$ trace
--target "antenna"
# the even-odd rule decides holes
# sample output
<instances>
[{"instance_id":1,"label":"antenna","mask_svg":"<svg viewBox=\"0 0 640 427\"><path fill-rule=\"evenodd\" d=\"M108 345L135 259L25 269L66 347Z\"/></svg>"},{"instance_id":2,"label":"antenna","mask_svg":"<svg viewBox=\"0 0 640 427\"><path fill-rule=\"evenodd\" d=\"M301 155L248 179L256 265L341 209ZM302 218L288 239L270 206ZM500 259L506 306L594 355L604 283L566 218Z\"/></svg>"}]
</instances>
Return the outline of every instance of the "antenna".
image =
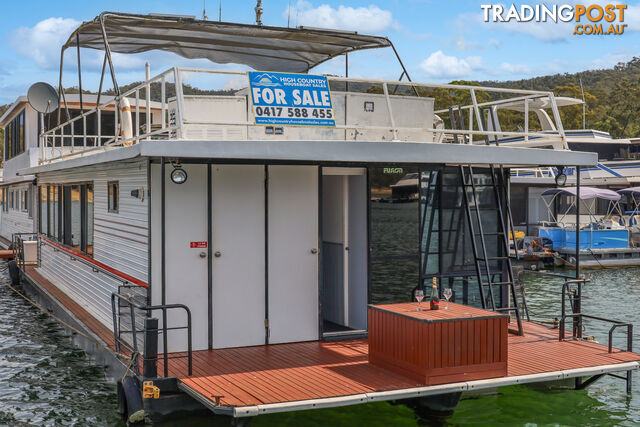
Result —
<instances>
[{"instance_id":1,"label":"antenna","mask_svg":"<svg viewBox=\"0 0 640 427\"><path fill-rule=\"evenodd\" d=\"M206 0L203 0L203 7L202 18L203 20L207 20L208 18L206 14Z\"/></svg>"},{"instance_id":2,"label":"antenna","mask_svg":"<svg viewBox=\"0 0 640 427\"><path fill-rule=\"evenodd\" d=\"M579 77L579 81L582 95L583 105L583 131L586 127L586 104L584 92L581 77Z\"/></svg>"},{"instance_id":3,"label":"antenna","mask_svg":"<svg viewBox=\"0 0 640 427\"><path fill-rule=\"evenodd\" d=\"M287 25L288 29L290 27L291 9L291 1L289 0L288 5L288 12L287 21Z\"/></svg>"},{"instance_id":4,"label":"antenna","mask_svg":"<svg viewBox=\"0 0 640 427\"><path fill-rule=\"evenodd\" d=\"M221 18L222 14L221 9L222 11L221 6L222 0L220 0L219 3L219 21L221 22L222 19Z\"/></svg>"},{"instance_id":5,"label":"antenna","mask_svg":"<svg viewBox=\"0 0 640 427\"><path fill-rule=\"evenodd\" d=\"M29 104L37 111L41 113L49 113L57 110L59 103L59 99L57 91L50 85L44 82L39 82L34 84L29 88L27 96Z\"/></svg>"},{"instance_id":6,"label":"antenna","mask_svg":"<svg viewBox=\"0 0 640 427\"><path fill-rule=\"evenodd\" d=\"M262 26L262 15L263 13L262 2L261 0L257 0L257 4L254 10L255 10L256 16L256 23L258 26Z\"/></svg>"}]
</instances>

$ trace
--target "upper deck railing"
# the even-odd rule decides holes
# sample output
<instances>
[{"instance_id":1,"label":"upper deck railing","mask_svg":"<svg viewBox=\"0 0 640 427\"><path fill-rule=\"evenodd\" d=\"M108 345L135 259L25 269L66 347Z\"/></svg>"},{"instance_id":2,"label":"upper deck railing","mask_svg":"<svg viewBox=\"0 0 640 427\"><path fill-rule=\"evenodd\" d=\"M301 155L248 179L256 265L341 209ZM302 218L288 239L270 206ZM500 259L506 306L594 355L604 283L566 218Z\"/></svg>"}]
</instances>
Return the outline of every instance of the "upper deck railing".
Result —
<instances>
[{"instance_id":1,"label":"upper deck railing","mask_svg":"<svg viewBox=\"0 0 640 427\"><path fill-rule=\"evenodd\" d=\"M203 139L251 140L268 139L299 140L360 140L388 142L424 142L478 144L498 143L509 146L567 148L565 135L555 97L552 92L463 85L377 80L329 76L336 124L330 128L257 125L254 121L251 97L246 89L238 90L233 96L215 95L185 95L183 81L208 77L243 80L249 88L248 72L175 67L155 76L88 111L80 112L74 117L40 134L40 162L48 162L134 144L144 140L180 140ZM548 100L555 127L554 131L533 130L530 125L529 102L542 99ZM524 114L515 130L503 130L496 123L499 105L522 102ZM368 116L361 112L363 102L378 101L375 114ZM160 85L160 102L151 100L151 87ZM450 99L452 104L445 108L435 109L434 100L441 105L444 99ZM490 100L478 103L479 95Z\"/></svg>"}]
</instances>

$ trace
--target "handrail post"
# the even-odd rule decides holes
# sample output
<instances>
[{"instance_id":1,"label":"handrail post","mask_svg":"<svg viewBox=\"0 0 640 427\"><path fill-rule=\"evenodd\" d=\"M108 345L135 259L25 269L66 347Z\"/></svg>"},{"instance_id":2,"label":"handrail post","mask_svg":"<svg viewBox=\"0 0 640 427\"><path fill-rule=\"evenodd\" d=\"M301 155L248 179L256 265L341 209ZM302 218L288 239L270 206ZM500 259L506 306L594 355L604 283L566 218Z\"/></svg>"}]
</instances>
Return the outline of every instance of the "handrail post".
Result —
<instances>
[{"instance_id":1,"label":"handrail post","mask_svg":"<svg viewBox=\"0 0 640 427\"><path fill-rule=\"evenodd\" d=\"M152 84L148 83L145 88L145 113L146 119L145 130L145 134L151 132L151 95L150 93L151 85ZM150 70L150 66L149 62L146 62L145 67L145 78L147 83L151 79ZM149 140L152 138L149 136L145 139Z\"/></svg>"},{"instance_id":2,"label":"handrail post","mask_svg":"<svg viewBox=\"0 0 640 427\"><path fill-rule=\"evenodd\" d=\"M144 350L143 363L143 376L146 378L153 378L157 377L157 365L158 343L158 318L146 317L145 320Z\"/></svg>"},{"instance_id":3,"label":"handrail post","mask_svg":"<svg viewBox=\"0 0 640 427\"><path fill-rule=\"evenodd\" d=\"M480 111L478 105L476 96L475 91L474 89L470 89L470 95L472 100L473 108L475 112L477 124L478 124L478 128L480 131L484 131L483 121L482 120Z\"/></svg>"},{"instance_id":4,"label":"handrail post","mask_svg":"<svg viewBox=\"0 0 640 427\"><path fill-rule=\"evenodd\" d=\"M564 340L565 336L565 316L566 308L565 297L565 293L568 287L567 279L566 278L562 288L561 299L561 315L559 327L559 341Z\"/></svg>"},{"instance_id":5,"label":"handrail post","mask_svg":"<svg viewBox=\"0 0 640 427\"><path fill-rule=\"evenodd\" d=\"M112 292L111 299L113 324L114 340L115 349L118 354L120 351L119 337L117 320L116 318L117 316L116 305L115 301L117 297L117 294L113 293Z\"/></svg>"},{"instance_id":6,"label":"handrail post","mask_svg":"<svg viewBox=\"0 0 640 427\"><path fill-rule=\"evenodd\" d=\"M163 362L164 360L163 367L164 377L167 378L168 376L168 350L167 345L168 347L168 342L166 334L167 328L166 324L163 324ZM163 319L167 319L167 308L163 306L162 310L163 314Z\"/></svg>"},{"instance_id":7,"label":"handrail post","mask_svg":"<svg viewBox=\"0 0 640 427\"><path fill-rule=\"evenodd\" d=\"M130 311L131 315L131 328L132 332L133 350L132 358L134 358L135 368L135 372L139 375L139 367L137 362L138 352L137 337L135 317L135 309L132 303L129 302Z\"/></svg>"},{"instance_id":8,"label":"handrail post","mask_svg":"<svg viewBox=\"0 0 640 427\"><path fill-rule=\"evenodd\" d=\"M181 74L180 68L174 66L174 79L176 98L176 119L175 117L177 127L176 132L176 138L181 139L183 135L183 130L184 98Z\"/></svg>"},{"instance_id":9,"label":"handrail post","mask_svg":"<svg viewBox=\"0 0 640 427\"><path fill-rule=\"evenodd\" d=\"M529 131L529 98L525 98L524 103L524 128L525 134L524 139L525 145L529 140L529 135L528 137Z\"/></svg>"},{"instance_id":10,"label":"handrail post","mask_svg":"<svg viewBox=\"0 0 640 427\"><path fill-rule=\"evenodd\" d=\"M555 96L553 92L549 92L548 96L551 103L552 110L556 127L556 131L557 130L562 140L564 150L569 150L564 129L559 112Z\"/></svg>"},{"instance_id":11,"label":"handrail post","mask_svg":"<svg viewBox=\"0 0 640 427\"><path fill-rule=\"evenodd\" d=\"M389 114L392 129L393 135L393 141L397 141L398 139L397 130L394 118L392 109L391 102L389 95L387 83L385 83L387 82L383 83L383 89Z\"/></svg>"}]
</instances>

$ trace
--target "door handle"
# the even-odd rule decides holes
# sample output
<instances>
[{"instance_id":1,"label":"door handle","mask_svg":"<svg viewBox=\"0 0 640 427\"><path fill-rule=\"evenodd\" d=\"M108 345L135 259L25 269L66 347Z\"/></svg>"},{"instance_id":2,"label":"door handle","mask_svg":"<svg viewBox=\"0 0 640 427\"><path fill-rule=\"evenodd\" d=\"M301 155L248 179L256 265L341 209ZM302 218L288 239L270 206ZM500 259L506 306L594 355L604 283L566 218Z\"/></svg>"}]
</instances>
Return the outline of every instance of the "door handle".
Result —
<instances>
[{"instance_id":1,"label":"door handle","mask_svg":"<svg viewBox=\"0 0 640 427\"><path fill-rule=\"evenodd\" d=\"M318 249L317 248L313 248L310 250L311 254L316 254L318 253Z\"/></svg>"},{"instance_id":2,"label":"door handle","mask_svg":"<svg viewBox=\"0 0 640 427\"><path fill-rule=\"evenodd\" d=\"M204 252L200 252L199 256L201 257L199 258L205 258L207 257L207 253L203 251Z\"/></svg>"},{"instance_id":3,"label":"door handle","mask_svg":"<svg viewBox=\"0 0 640 427\"><path fill-rule=\"evenodd\" d=\"M219 258L221 257L221 253L220 251L216 251L214 254L214 257Z\"/></svg>"}]
</instances>

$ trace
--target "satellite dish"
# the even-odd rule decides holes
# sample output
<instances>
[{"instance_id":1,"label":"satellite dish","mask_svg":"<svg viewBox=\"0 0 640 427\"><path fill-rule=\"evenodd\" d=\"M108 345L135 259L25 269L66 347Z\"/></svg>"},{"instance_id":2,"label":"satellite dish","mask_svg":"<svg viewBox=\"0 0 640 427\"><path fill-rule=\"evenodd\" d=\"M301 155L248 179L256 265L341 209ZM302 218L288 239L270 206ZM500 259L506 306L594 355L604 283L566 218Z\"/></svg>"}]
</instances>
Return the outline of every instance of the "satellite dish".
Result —
<instances>
[{"instance_id":1,"label":"satellite dish","mask_svg":"<svg viewBox=\"0 0 640 427\"><path fill-rule=\"evenodd\" d=\"M37 111L41 113L50 113L57 110L59 103L59 98L56 90L50 85L44 82L38 82L31 86L28 91L27 96L29 104Z\"/></svg>"}]
</instances>

